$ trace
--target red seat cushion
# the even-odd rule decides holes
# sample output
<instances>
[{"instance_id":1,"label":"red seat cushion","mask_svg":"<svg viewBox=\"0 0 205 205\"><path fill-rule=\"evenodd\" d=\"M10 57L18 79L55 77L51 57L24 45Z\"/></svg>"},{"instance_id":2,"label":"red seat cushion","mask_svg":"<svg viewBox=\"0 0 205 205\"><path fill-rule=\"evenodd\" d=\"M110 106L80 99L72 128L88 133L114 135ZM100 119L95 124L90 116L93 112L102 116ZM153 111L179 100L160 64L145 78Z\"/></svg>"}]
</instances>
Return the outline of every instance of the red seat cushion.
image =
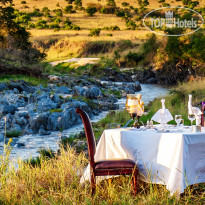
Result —
<instances>
[{"instance_id":1,"label":"red seat cushion","mask_svg":"<svg viewBox=\"0 0 205 205\"><path fill-rule=\"evenodd\" d=\"M128 159L114 159L116 160L111 160L99 161L95 163L95 169L119 169L126 168L124 169L128 168L126 169L134 168L136 166L136 162L132 160Z\"/></svg>"}]
</instances>

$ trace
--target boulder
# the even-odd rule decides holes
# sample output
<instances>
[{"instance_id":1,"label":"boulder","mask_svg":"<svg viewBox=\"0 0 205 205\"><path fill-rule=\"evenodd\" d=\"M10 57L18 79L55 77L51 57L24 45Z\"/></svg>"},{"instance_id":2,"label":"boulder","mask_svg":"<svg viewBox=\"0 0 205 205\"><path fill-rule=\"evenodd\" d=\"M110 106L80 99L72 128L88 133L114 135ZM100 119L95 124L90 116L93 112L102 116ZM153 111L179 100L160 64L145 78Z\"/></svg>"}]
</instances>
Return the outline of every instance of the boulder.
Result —
<instances>
[{"instance_id":1,"label":"boulder","mask_svg":"<svg viewBox=\"0 0 205 205\"><path fill-rule=\"evenodd\" d=\"M84 96L91 99L96 99L101 96L102 96L102 93L100 89L96 86L91 86L90 88L86 90Z\"/></svg>"},{"instance_id":2,"label":"boulder","mask_svg":"<svg viewBox=\"0 0 205 205\"><path fill-rule=\"evenodd\" d=\"M157 84L158 80L155 78L149 78L147 81L148 84Z\"/></svg>"},{"instance_id":3,"label":"boulder","mask_svg":"<svg viewBox=\"0 0 205 205\"><path fill-rule=\"evenodd\" d=\"M39 135L42 135L40 136L45 135L50 135L52 133L49 131L45 131L43 125L41 125L39 131Z\"/></svg>"},{"instance_id":4,"label":"boulder","mask_svg":"<svg viewBox=\"0 0 205 205\"><path fill-rule=\"evenodd\" d=\"M39 112L43 112L48 111L54 109L58 107L58 104L53 102L50 98L45 99L46 98L41 99L39 102L38 100L37 109Z\"/></svg>"},{"instance_id":5,"label":"boulder","mask_svg":"<svg viewBox=\"0 0 205 205\"><path fill-rule=\"evenodd\" d=\"M8 89L8 88L5 83L0 83L0 92L6 89Z\"/></svg>"},{"instance_id":6,"label":"boulder","mask_svg":"<svg viewBox=\"0 0 205 205\"><path fill-rule=\"evenodd\" d=\"M68 94L72 93L71 92L71 90L64 86L60 86L62 87L58 87L56 91L59 93Z\"/></svg>"},{"instance_id":7,"label":"boulder","mask_svg":"<svg viewBox=\"0 0 205 205\"><path fill-rule=\"evenodd\" d=\"M32 120L31 118L29 129L31 129L35 134L38 133L39 130L41 125L44 125L42 126L47 127L48 121L48 113L42 113L42 114L35 116Z\"/></svg>"},{"instance_id":8,"label":"boulder","mask_svg":"<svg viewBox=\"0 0 205 205\"><path fill-rule=\"evenodd\" d=\"M76 96L82 96L80 97L84 96L84 94L86 90L84 87L76 86L75 86L73 90L73 95Z\"/></svg>"},{"instance_id":9,"label":"boulder","mask_svg":"<svg viewBox=\"0 0 205 205\"><path fill-rule=\"evenodd\" d=\"M2 105L4 106L0 106L0 112L4 115L8 114L9 113L13 114L11 115L15 114L15 113L18 109L16 106L12 105Z\"/></svg>"}]
</instances>

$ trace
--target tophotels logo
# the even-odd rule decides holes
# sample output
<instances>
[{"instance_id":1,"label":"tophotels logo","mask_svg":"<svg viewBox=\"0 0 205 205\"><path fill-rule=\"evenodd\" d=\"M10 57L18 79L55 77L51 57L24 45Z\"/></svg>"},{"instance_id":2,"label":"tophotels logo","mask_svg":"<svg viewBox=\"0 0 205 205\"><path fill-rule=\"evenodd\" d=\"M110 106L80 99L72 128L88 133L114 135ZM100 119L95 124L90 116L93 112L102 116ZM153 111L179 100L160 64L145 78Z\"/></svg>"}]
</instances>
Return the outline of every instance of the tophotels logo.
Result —
<instances>
[{"instance_id":1,"label":"tophotels logo","mask_svg":"<svg viewBox=\"0 0 205 205\"><path fill-rule=\"evenodd\" d=\"M155 33L160 35L173 36L181 36L191 34L202 28L203 24L204 24L204 20L201 14L191 9L180 7L163 7L165 8L160 8L152 11L145 15L143 22L144 26L149 30ZM184 30L184 33L174 34L169 34L163 33L161 32L165 30L171 28L180 28ZM176 10L176 18L174 15L174 10ZM188 19L186 19L186 15L184 16L182 15L187 14ZM157 18L153 18L153 16L158 16ZM181 15L183 16L181 18L180 14Z\"/></svg>"}]
</instances>

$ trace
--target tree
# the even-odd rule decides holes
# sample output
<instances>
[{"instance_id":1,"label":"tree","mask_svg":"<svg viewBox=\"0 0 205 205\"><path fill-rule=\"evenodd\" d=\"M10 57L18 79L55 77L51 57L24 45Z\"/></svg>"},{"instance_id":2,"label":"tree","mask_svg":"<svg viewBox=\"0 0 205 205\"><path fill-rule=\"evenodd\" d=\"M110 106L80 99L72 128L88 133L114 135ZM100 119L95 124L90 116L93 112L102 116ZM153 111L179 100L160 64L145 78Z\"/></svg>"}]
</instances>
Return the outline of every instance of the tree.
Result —
<instances>
[{"instance_id":1,"label":"tree","mask_svg":"<svg viewBox=\"0 0 205 205\"><path fill-rule=\"evenodd\" d=\"M86 10L85 10L88 15L89 16L93 16L97 11L96 7L87 7Z\"/></svg>"},{"instance_id":2,"label":"tree","mask_svg":"<svg viewBox=\"0 0 205 205\"><path fill-rule=\"evenodd\" d=\"M30 34L31 33L27 32L25 28L21 26L19 21L15 21L16 15L15 17L14 11L15 11L13 7L12 6L12 0L0 0L0 23L1 27L0 32L0 64L2 65L6 65L6 66L10 63L16 60L21 62L35 61L35 62L45 57L45 54L40 52L36 49L32 47L32 45L29 40Z\"/></svg>"}]
</instances>

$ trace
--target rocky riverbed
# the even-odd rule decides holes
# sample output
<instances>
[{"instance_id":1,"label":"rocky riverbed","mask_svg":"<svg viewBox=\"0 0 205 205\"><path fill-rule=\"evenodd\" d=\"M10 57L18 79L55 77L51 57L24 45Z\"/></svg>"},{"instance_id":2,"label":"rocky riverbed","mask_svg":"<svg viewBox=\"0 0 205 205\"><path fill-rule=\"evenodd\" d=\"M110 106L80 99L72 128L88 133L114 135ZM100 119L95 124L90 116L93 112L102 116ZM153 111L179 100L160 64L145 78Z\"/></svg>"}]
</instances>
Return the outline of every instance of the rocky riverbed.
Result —
<instances>
[{"instance_id":1,"label":"rocky riverbed","mask_svg":"<svg viewBox=\"0 0 205 205\"><path fill-rule=\"evenodd\" d=\"M97 79L79 78L68 76L48 76L49 82L47 86L45 87L41 85L35 86L27 82L21 80L17 81L12 81L0 84L0 111L1 115L0 122L0 141L1 153L3 150L3 142L6 127L6 135L9 137L13 137L13 149L11 155L12 159L18 156L24 159L31 157L36 157L38 154L38 150L42 147L54 150L58 150L58 141L63 136L68 136L73 133L79 132L82 128L82 123L80 117L75 113L75 109L79 107L85 110L90 116L92 120L97 121L103 118L109 110L115 110L122 109L125 103L125 98L120 98L129 93L141 92L143 95L143 100L147 102L165 94L167 90L156 85L142 85L137 81L132 82L120 83L108 81L101 81ZM153 92L149 92L151 88ZM14 136L21 135L18 137Z\"/></svg>"}]
</instances>

